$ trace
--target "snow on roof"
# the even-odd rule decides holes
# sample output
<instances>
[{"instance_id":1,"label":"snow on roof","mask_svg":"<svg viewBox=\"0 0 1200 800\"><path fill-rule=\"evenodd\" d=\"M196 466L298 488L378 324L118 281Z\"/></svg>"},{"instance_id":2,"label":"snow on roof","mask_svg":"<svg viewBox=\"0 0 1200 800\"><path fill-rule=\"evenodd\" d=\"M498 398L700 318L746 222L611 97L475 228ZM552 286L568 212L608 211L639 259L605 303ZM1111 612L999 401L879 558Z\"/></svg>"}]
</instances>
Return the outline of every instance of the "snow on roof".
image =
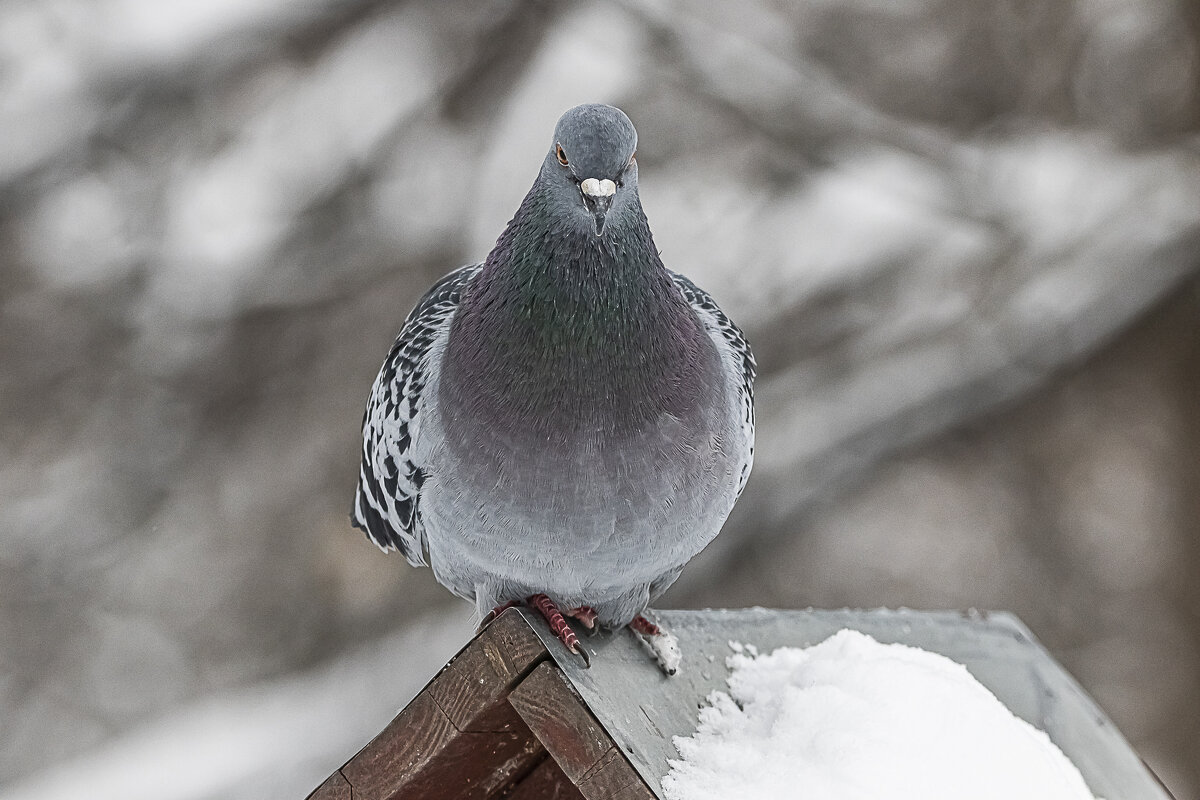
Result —
<instances>
[{"instance_id":1,"label":"snow on roof","mask_svg":"<svg viewBox=\"0 0 1200 800\"><path fill-rule=\"evenodd\" d=\"M671 761L671 772L661 781L666 800L731 800L802 797L806 800L931 800L969 798L973 800L1094 800L1080 773L1045 733L1018 718L961 665L939 654L899 644L882 644L862 633L846 629L808 648L781 647L766 656L731 642L729 692L713 692L700 712L698 729L694 736L673 739L682 759Z\"/></svg>"}]
</instances>

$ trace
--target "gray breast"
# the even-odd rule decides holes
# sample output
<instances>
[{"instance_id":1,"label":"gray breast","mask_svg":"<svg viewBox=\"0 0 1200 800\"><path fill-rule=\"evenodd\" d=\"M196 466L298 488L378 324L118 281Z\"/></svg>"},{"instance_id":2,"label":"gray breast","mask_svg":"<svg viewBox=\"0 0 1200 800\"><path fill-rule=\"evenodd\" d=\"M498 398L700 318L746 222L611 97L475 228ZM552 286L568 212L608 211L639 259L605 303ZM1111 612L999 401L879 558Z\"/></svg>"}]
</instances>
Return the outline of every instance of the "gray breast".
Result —
<instances>
[{"instance_id":1,"label":"gray breast","mask_svg":"<svg viewBox=\"0 0 1200 800\"><path fill-rule=\"evenodd\" d=\"M668 586L682 566L718 533L735 500L747 446L735 381L730 366L707 337L696 394L685 408L650 415L650 421L633 430L616 432L617 425L579 431L557 441L472 423L454 397L432 385L426 389L438 401L430 405L422 442L414 442L428 468L422 498L431 563L440 580L461 596L476 600L481 608L544 590L565 607L592 605L609 624L622 624L643 608L652 589ZM435 343L434 365L446 345Z\"/></svg>"}]
</instances>

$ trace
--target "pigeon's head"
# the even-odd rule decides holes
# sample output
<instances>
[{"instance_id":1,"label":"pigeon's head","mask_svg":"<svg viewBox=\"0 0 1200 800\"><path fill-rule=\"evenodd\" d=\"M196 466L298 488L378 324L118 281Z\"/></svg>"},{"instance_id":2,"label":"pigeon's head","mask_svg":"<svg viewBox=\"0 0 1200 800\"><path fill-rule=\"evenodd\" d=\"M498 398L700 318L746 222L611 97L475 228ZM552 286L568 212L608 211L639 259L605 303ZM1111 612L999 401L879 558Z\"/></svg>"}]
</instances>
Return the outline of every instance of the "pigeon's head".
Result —
<instances>
[{"instance_id":1,"label":"pigeon's head","mask_svg":"<svg viewBox=\"0 0 1200 800\"><path fill-rule=\"evenodd\" d=\"M557 123L553 141L542 170L543 180L566 202L571 214L590 226L598 237L604 233L606 220L625 213L637 203L637 166L635 158L637 135L632 122L619 108L601 104L584 104L568 110Z\"/></svg>"}]
</instances>

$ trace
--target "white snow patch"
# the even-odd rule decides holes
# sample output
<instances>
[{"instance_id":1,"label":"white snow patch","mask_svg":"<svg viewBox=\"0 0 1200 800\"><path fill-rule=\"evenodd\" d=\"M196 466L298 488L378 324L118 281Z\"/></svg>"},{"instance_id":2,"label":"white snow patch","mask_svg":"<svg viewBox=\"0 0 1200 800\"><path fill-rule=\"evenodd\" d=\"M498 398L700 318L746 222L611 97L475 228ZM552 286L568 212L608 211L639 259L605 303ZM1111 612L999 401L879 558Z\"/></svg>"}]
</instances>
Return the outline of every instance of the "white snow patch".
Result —
<instances>
[{"instance_id":1,"label":"white snow patch","mask_svg":"<svg viewBox=\"0 0 1200 800\"><path fill-rule=\"evenodd\" d=\"M900 644L884 645L859 632L844 630L809 648L781 648L759 657L742 648L730 658L729 693L714 692L700 714L697 734L674 739L683 760L671 760L671 771L662 781L666 800L729 800L802 797L806 800L933 800L959 798L978 800L1094 800L1080 773L1044 733L1015 716L962 666L943 656Z\"/></svg>"}]
</instances>

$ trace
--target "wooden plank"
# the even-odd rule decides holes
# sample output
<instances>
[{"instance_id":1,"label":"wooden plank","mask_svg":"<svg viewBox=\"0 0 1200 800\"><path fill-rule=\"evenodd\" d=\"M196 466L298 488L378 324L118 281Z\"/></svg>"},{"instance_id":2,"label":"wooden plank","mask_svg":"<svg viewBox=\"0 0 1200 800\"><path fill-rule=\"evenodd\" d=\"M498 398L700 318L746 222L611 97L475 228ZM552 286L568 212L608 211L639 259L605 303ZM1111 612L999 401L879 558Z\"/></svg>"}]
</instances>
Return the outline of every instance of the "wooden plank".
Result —
<instances>
[{"instance_id":1,"label":"wooden plank","mask_svg":"<svg viewBox=\"0 0 1200 800\"><path fill-rule=\"evenodd\" d=\"M495 747L490 750L475 746L475 741L480 738L481 734L464 734L464 743L470 749L460 757L491 766L481 779L465 787L463 793L458 796L466 800L485 800L494 796L532 771L538 762L548 760L546 750L519 718L513 728L521 730L522 741L516 752ZM496 742L496 736L491 736L488 741Z\"/></svg>"},{"instance_id":2,"label":"wooden plank","mask_svg":"<svg viewBox=\"0 0 1200 800\"><path fill-rule=\"evenodd\" d=\"M508 691L537 663L548 658L546 648L518 611L510 610L495 620L451 660L414 700L375 738L342 767L341 774L353 791L353 800L406 800L410 798L484 798L531 768L546 752L506 700Z\"/></svg>"},{"instance_id":3,"label":"wooden plank","mask_svg":"<svg viewBox=\"0 0 1200 800\"><path fill-rule=\"evenodd\" d=\"M306 800L352 800L351 786L339 770L333 773L329 778L310 794Z\"/></svg>"},{"instance_id":4,"label":"wooden plank","mask_svg":"<svg viewBox=\"0 0 1200 800\"><path fill-rule=\"evenodd\" d=\"M654 796L554 663L547 661L540 664L509 695L509 703L558 764L564 774L588 800L608 800L619 797L623 800L653 800Z\"/></svg>"},{"instance_id":5,"label":"wooden plank","mask_svg":"<svg viewBox=\"0 0 1200 800\"><path fill-rule=\"evenodd\" d=\"M542 762L523 780L514 787L509 794L504 796L504 800L585 800L584 796L565 775L555 760L547 755Z\"/></svg>"},{"instance_id":6,"label":"wooden plank","mask_svg":"<svg viewBox=\"0 0 1200 800\"><path fill-rule=\"evenodd\" d=\"M459 800L483 798L530 767L542 755L542 748L522 721L510 709L505 731L496 732L460 732L428 694L422 693L400 713L386 729L340 770L353 789L354 800L410 800L444 798Z\"/></svg>"},{"instance_id":7,"label":"wooden plank","mask_svg":"<svg viewBox=\"0 0 1200 800\"><path fill-rule=\"evenodd\" d=\"M356 795L364 800L387 800L403 790L406 785L429 767L446 744L459 733L434 700L423 692L397 715L387 727L341 768L341 772L352 785Z\"/></svg>"},{"instance_id":8,"label":"wooden plank","mask_svg":"<svg viewBox=\"0 0 1200 800\"><path fill-rule=\"evenodd\" d=\"M577 784L582 794L590 800L654 800L655 795L645 783L622 751L615 744L600 760Z\"/></svg>"},{"instance_id":9,"label":"wooden plank","mask_svg":"<svg viewBox=\"0 0 1200 800\"><path fill-rule=\"evenodd\" d=\"M551 662L543 662L509 694L509 702L558 763L569 779L576 784L588 773L613 746L611 740L563 677L560 670Z\"/></svg>"},{"instance_id":10,"label":"wooden plank","mask_svg":"<svg viewBox=\"0 0 1200 800\"><path fill-rule=\"evenodd\" d=\"M426 690L460 731L503 731L512 718L503 713L505 699L510 689L538 663L549 656L545 646L516 608L506 611L493 621L433 679Z\"/></svg>"}]
</instances>

